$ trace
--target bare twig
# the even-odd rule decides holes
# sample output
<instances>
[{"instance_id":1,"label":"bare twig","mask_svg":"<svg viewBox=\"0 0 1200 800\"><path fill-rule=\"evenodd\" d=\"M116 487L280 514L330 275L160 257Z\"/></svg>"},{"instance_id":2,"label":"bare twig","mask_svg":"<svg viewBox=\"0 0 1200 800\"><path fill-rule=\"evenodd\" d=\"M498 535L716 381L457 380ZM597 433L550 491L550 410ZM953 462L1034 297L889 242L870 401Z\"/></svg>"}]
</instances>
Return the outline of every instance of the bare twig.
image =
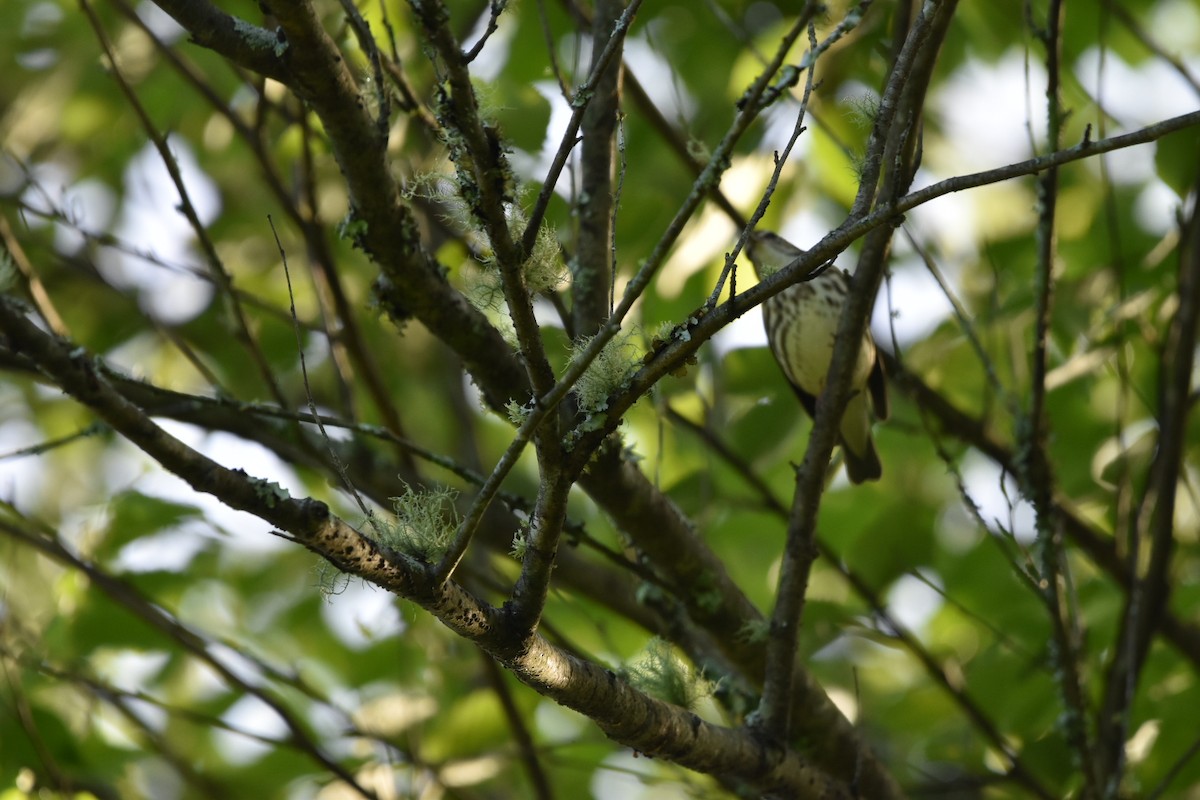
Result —
<instances>
[{"instance_id":1,"label":"bare twig","mask_svg":"<svg viewBox=\"0 0 1200 800\"><path fill-rule=\"evenodd\" d=\"M1082 641L1070 591L1071 579L1064 553L1062 526L1053 504L1054 478L1045 445L1050 425L1045 410L1047 354L1054 288L1052 273L1057 250L1055 222L1057 206L1058 168L1051 168L1040 175L1037 185L1039 212L1037 235L1038 258L1035 273L1035 327L1031 369L1031 398L1027 416L1018 423L1018 482L1035 509L1040 586L1053 633L1051 648L1052 669L1066 709L1066 736L1084 780L1085 796L1098 798L1102 781L1100 763L1096 760L1087 728L1088 704L1082 673ZM1049 145L1052 150L1059 148L1065 119L1060 97L1062 28L1065 9L1061 0L1052 0L1047 11L1047 23L1041 37L1045 46L1048 83L1046 90Z\"/></svg>"},{"instance_id":2,"label":"bare twig","mask_svg":"<svg viewBox=\"0 0 1200 800\"><path fill-rule=\"evenodd\" d=\"M531 252L559 177L574 147L579 141L579 132L586 109L594 94L595 88L605 75L609 65L619 52L642 0L631 0L612 28L612 33L599 56L593 60L592 69L587 78L568 99L573 111L557 151L543 180L543 184L529 217L521 242L524 252Z\"/></svg>"},{"instance_id":3,"label":"bare twig","mask_svg":"<svg viewBox=\"0 0 1200 800\"><path fill-rule=\"evenodd\" d=\"M476 43L463 55L466 63L472 62L480 53L490 37L497 31L499 18L507 6L507 0L491 0L488 23L485 30Z\"/></svg>"},{"instance_id":4,"label":"bare twig","mask_svg":"<svg viewBox=\"0 0 1200 800\"><path fill-rule=\"evenodd\" d=\"M179 208L192 228L217 286L228 301L236 336L247 350L258 369L261 379L281 407L285 407L287 403L268 362L251 331L237 294L233 290L233 282L220 257L191 200L178 165L165 138L159 132L135 93L124 77L106 34L89 1L80 0L80 4L85 13L110 64L111 72L128 104L132 108L159 155L180 197Z\"/></svg>"}]
</instances>

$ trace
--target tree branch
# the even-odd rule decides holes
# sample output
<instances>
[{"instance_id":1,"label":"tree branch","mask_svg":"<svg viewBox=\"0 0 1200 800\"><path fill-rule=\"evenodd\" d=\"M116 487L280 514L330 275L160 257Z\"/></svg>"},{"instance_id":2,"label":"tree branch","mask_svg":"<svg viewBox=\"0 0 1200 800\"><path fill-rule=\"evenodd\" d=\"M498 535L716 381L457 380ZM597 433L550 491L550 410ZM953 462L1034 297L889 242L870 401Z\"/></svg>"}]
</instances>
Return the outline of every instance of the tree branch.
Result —
<instances>
[{"instance_id":1,"label":"tree branch","mask_svg":"<svg viewBox=\"0 0 1200 800\"><path fill-rule=\"evenodd\" d=\"M534 690L591 718L607 735L640 752L709 773L733 775L769 790L782 790L798 798L850 798L849 789L795 753L768 746L748 734L712 725L684 710L645 696L603 669L554 647L540 636L514 636L507 617L451 581L435 581L432 571L374 542L331 513L323 502L289 497L282 489L238 470L230 470L171 437L111 386L94 360L79 348L42 332L13 298L0 294L0 327L11 346L35 361L61 388L95 411L126 438L201 493L212 494L227 505L255 515L275 525L344 572L354 574L421 605L455 633L482 647Z\"/></svg>"},{"instance_id":2,"label":"tree branch","mask_svg":"<svg viewBox=\"0 0 1200 800\"><path fill-rule=\"evenodd\" d=\"M813 430L797 475L768 646L763 698L760 709L764 731L771 737L788 735L791 685L809 568L816 553L816 522L831 452L837 439L840 419L850 394L853 371L884 270L894 224L878 226L866 236L853 288L842 310L825 389L817 399ZM910 141L920 136L920 116L925 89L957 0L944 0L927 4L909 32L890 74L868 149L867 164L854 208L864 209L877 198L874 183L884 162L889 166L879 191L883 203L892 204L907 190L916 168L910 161L918 147Z\"/></svg>"},{"instance_id":3,"label":"tree branch","mask_svg":"<svg viewBox=\"0 0 1200 800\"><path fill-rule=\"evenodd\" d=\"M258 74L286 83L289 77L281 58L288 48L288 42L275 32L254 25L224 12L206 0L154 0L155 4L188 31L194 43L215 52L236 64Z\"/></svg>"},{"instance_id":4,"label":"tree branch","mask_svg":"<svg viewBox=\"0 0 1200 800\"><path fill-rule=\"evenodd\" d=\"M1037 235L1037 266L1035 272L1035 327L1031 369L1031 400L1027 418L1018 417L1018 470L1016 474L1023 493L1035 508L1039 580L1053 635L1050 662L1067 712L1064 722L1066 737L1082 775L1085 797L1101 797L1103 767L1096 758L1087 723L1089 705L1081 667L1083 642L1072 603L1070 570L1064 556L1062 525L1053 505L1055 480L1045 444L1050 428L1045 409L1047 358L1052 311L1054 283L1052 273L1057 254L1056 221L1058 190L1058 167L1052 167L1041 174L1036 184L1039 204ZM1066 9L1061 0L1051 0L1047 13L1047 25L1041 36L1046 49L1048 138L1051 151L1059 147L1065 120L1060 93L1063 21Z\"/></svg>"},{"instance_id":5,"label":"tree branch","mask_svg":"<svg viewBox=\"0 0 1200 800\"><path fill-rule=\"evenodd\" d=\"M610 312L610 282L614 227L615 204L613 178L615 133L620 104L622 63L615 55L597 80L582 121L581 188L579 203L579 243L572 266L572 330L576 336L590 336L598 329ZM615 29L622 10L623 0L597 0L592 22L592 69L594 73L606 46Z\"/></svg>"},{"instance_id":6,"label":"tree branch","mask_svg":"<svg viewBox=\"0 0 1200 800\"><path fill-rule=\"evenodd\" d=\"M1157 449L1149 469L1148 480L1130 531L1132 550L1129 562L1135 568L1144 563L1143 572L1133 574L1116 644L1106 679L1105 694L1100 717L1101 755L1109 781L1119 780L1124 756L1124 742L1129 714L1154 633L1167 610L1171 586L1169 571L1175 546L1174 536L1177 490L1183 475L1183 455L1188 442L1188 421L1192 407L1189 401L1200 320L1200 201L1196 200L1200 184L1200 175L1194 185L1192 213L1183 225L1177 277L1179 306L1169 324L1158 363Z\"/></svg>"}]
</instances>

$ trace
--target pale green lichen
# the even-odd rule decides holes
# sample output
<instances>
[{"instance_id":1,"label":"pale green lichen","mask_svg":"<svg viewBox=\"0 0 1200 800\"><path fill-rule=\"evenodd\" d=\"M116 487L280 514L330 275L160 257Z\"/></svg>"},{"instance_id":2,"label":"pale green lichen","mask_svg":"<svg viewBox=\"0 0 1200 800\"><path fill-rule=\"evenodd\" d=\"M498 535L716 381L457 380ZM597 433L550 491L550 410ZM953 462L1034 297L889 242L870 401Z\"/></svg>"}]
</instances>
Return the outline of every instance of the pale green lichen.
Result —
<instances>
[{"instance_id":1,"label":"pale green lichen","mask_svg":"<svg viewBox=\"0 0 1200 800\"><path fill-rule=\"evenodd\" d=\"M469 233L471 241L467 242L472 247L482 244L474 239L479 232L469 207L458 189L454 179L444 173L432 171L416 173L406 180L403 193L406 199L421 199L430 201L438 206L441 216L451 228Z\"/></svg>"},{"instance_id":2,"label":"pale green lichen","mask_svg":"<svg viewBox=\"0 0 1200 800\"><path fill-rule=\"evenodd\" d=\"M528 547L528 533L527 529L523 528L514 535L510 550L510 554L514 559L519 560L523 559Z\"/></svg>"},{"instance_id":3,"label":"pale green lichen","mask_svg":"<svg viewBox=\"0 0 1200 800\"><path fill-rule=\"evenodd\" d=\"M425 489L406 486L406 491L402 495L392 498L395 521L377 520L381 543L387 547L430 562L438 559L444 554L453 539L459 523L459 518L453 504L458 492L451 488L444 487Z\"/></svg>"},{"instance_id":4,"label":"pale green lichen","mask_svg":"<svg viewBox=\"0 0 1200 800\"><path fill-rule=\"evenodd\" d=\"M234 32L251 48L257 50L271 50L276 57L282 56L288 46L288 41L274 32L247 22L234 16L233 21Z\"/></svg>"},{"instance_id":5,"label":"pale green lichen","mask_svg":"<svg viewBox=\"0 0 1200 800\"><path fill-rule=\"evenodd\" d=\"M357 246L360 240L367 235L369 228L367 222L358 217L353 210L350 210L337 225L336 232L339 238L343 240L349 240Z\"/></svg>"},{"instance_id":6,"label":"pale green lichen","mask_svg":"<svg viewBox=\"0 0 1200 800\"><path fill-rule=\"evenodd\" d=\"M533 294L553 292L557 290L568 280L569 274L563 261L557 237L549 227L543 225L538 231L533 248L522 269L527 287ZM523 216L521 230L524 228Z\"/></svg>"},{"instance_id":7,"label":"pale green lichen","mask_svg":"<svg viewBox=\"0 0 1200 800\"><path fill-rule=\"evenodd\" d=\"M655 584L643 581L639 583L638 587L635 591L635 598L638 604L645 605L661 602L665 598L665 594L662 588Z\"/></svg>"},{"instance_id":8,"label":"pale green lichen","mask_svg":"<svg viewBox=\"0 0 1200 800\"><path fill-rule=\"evenodd\" d=\"M736 635L738 641L751 644L761 644L766 642L770 631L770 624L768 620L762 619L747 621L739 630Z\"/></svg>"},{"instance_id":9,"label":"pale green lichen","mask_svg":"<svg viewBox=\"0 0 1200 800\"><path fill-rule=\"evenodd\" d=\"M329 601L332 597L342 594L349 584L351 577L348 573L342 572L327 560L321 559L316 563L315 569L319 594L324 600Z\"/></svg>"},{"instance_id":10,"label":"pale green lichen","mask_svg":"<svg viewBox=\"0 0 1200 800\"><path fill-rule=\"evenodd\" d=\"M500 276L496 271L482 269L476 264L472 262L464 265L461 271L464 283L464 294L469 302L477 309L486 313L491 312L497 315L493 322L511 346L516 347L515 331L509 318L500 314L506 307Z\"/></svg>"},{"instance_id":11,"label":"pale green lichen","mask_svg":"<svg viewBox=\"0 0 1200 800\"><path fill-rule=\"evenodd\" d=\"M449 227L460 232L480 267L467 289L469 299L480 308L497 308L503 295L496 269L497 261L494 243L473 212L469 197L476 188L473 183L465 191L459 174L452 177L441 172L419 173L406 181L405 194L406 198L421 198L436 204ZM569 274L563 261L558 240L552 228L543 225L539 230L530 252L521 266L521 273L527 289L534 294L555 291L568 279ZM521 242L528 224L526 213L516 201L505 206L505 222L509 236L515 242Z\"/></svg>"},{"instance_id":12,"label":"pale green lichen","mask_svg":"<svg viewBox=\"0 0 1200 800\"><path fill-rule=\"evenodd\" d=\"M604 346L572 388L581 409L585 414L596 414L607 409L609 397L627 386L640 361L640 355L630 333L619 333ZM580 337L572 347L572 359L578 358L588 347L594 337Z\"/></svg>"},{"instance_id":13,"label":"pale green lichen","mask_svg":"<svg viewBox=\"0 0 1200 800\"><path fill-rule=\"evenodd\" d=\"M525 423L531 412L530 406L523 405L514 400L509 400L505 405L505 410L510 422L519 427Z\"/></svg>"},{"instance_id":14,"label":"pale green lichen","mask_svg":"<svg viewBox=\"0 0 1200 800\"><path fill-rule=\"evenodd\" d=\"M684 708L693 709L701 699L712 695L716 687L716 683L706 678L701 671L695 669L675 655L668 643L656 637L650 641L642 656L623 670L626 678L633 686L650 695Z\"/></svg>"},{"instance_id":15,"label":"pale green lichen","mask_svg":"<svg viewBox=\"0 0 1200 800\"><path fill-rule=\"evenodd\" d=\"M252 479L252 483L255 489L256 495L265 503L268 508L275 508L284 501L291 499L289 494L281 485L276 482L270 481L263 479Z\"/></svg>"}]
</instances>

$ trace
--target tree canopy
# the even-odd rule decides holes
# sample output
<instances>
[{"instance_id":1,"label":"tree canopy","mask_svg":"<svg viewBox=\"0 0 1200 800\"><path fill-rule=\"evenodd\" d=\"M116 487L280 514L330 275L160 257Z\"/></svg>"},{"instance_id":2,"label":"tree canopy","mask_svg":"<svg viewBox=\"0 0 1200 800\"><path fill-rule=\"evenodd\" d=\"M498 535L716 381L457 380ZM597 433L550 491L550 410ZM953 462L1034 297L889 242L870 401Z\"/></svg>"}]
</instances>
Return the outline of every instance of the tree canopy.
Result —
<instances>
[{"instance_id":1,"label":"tree canopy","mask_svg":"<svg viewBox=\"0 0 1200 800\"><path fill-rule=\"evenodd\" d=\"M294 0L6 0L0 11L0 667L0 792L6 797L554 798L787 797L1119 798L1200 796L1200 442L1195 371L1200 310L1200 0L1094 0L643 3L639 0ZM853 273L825 389L806 416L766 345L761 304L833 265ZM874 429L883 477L851 486L836 442L857 345L870 329L887 370L891 415ZM743 253L753 230L777 230L804 254L760 281Z\"/></svg>"}]
</instances>

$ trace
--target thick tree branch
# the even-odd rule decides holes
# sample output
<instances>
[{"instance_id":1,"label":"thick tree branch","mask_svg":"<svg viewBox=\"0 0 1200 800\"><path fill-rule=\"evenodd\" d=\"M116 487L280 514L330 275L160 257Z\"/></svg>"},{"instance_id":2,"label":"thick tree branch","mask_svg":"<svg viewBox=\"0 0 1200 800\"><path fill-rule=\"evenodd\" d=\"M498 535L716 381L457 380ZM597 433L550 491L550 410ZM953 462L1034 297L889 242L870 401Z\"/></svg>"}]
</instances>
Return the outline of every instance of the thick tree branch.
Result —
<instances>
[{"instance_id":1,"label":"thick tree branch","mask_svg":"<svg viewBox=\"0 0 1200 800\"><path fill-rule=\"evenodd\" d=\"M436 580L429 569L384 548L332 514L321 501L291 498L279 487L216 463L168 434L112 387L95 361L82 350L39 330L16 300L0 294L0 325L10 348L18 349L36 362L47 376L79 401L92 408L116 430L195 489L274 524L345 572L356 575L423 606L453 631L483 648L538 692L593 719L610 736L635 750L705 772L733 775L769 790L782 790L796 797L850 797L849 789L795 753L777 750L744 733L705 723L691 713L643 695L598 666L565 653L537 635L525 636L503 613L480 601L454 582Z\"/></svg>"}]
</instances>

